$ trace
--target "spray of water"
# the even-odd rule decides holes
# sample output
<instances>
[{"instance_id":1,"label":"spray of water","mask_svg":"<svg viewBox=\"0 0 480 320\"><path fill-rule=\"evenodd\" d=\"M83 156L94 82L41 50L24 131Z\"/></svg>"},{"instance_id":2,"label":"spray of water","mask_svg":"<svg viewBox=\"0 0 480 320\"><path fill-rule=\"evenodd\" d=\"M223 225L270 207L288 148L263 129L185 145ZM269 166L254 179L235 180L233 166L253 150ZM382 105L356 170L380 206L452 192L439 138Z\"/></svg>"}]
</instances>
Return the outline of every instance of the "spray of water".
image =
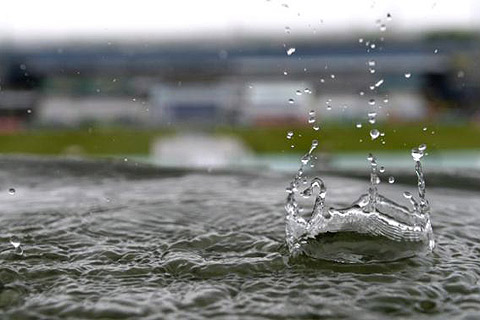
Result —
<instances>
[{"instance_id":1,"label":"spray of water","mask_svg":"<svg viewBox=\"0 0 480 320\"><path fill-rule=\"evenodd\" d=\"M354 251L368 252L372 256L371 250L375 245L380 256L376 255L374 260L386 260L402 258L422 252L433 250L435 244L430 219L430 207L425 195L425 180L420 160L423 156L426 147L422 145L412 150L412 156L415 162L415 169L418 181L419 202L410 193L406 192L404 196L410 200L411 208L400 205L378 193L378 185L380 181L377 171L377 160L371 153L367 158L370 163L370 183L367 194L362 195L349 208L339 209L327 207L325 203L327 190L323 180L317 177L313 179L308 187L300 194L305 197L316 195L314 207L308 220L300 216L298 204L294 195L299 191L300 183L303 179L305 167L313 159L313 152L318 145L318 141L313 141L312 146L307 154L302 157L300 167L287 190L286 213L286 243L292 255L305 254L313 256L345 262L360 261L364 258L358 259L359 253ZM361 243L356 248L354 244L347 248L349 253L338 252L343 248L338 245L334 247L337 252L328 252L326 246L327 241L331 246L332 241L325 240L333 235L348 234L355 238L354 242ZM368 237L370 242L358 241L357 236ZM323 245L318 245L319 241L324 241Z\"/></svg>"}]
</instances>

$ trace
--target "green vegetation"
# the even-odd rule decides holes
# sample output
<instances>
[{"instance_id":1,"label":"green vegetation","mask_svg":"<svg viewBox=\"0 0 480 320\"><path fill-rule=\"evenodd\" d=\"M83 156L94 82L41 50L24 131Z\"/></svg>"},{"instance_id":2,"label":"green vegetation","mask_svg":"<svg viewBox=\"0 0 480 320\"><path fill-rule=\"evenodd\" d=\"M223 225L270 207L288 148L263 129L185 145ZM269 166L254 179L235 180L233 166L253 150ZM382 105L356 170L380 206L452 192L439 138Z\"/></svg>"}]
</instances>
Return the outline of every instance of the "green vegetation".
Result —
<instances>
[{"instance_id":1,"label":"green vegetation","mask_svg":"<svg viewBox=\"0 0 480 320\"><path fill-rule=\"evenodd\" d=\"M219 135L235 136L240 139L256 153L301 153L308 149L312 139L319 139L319 150L327 152L341 152L378 150L391 151L408 149L421 143L426 143L430 150L480 149L480 126L473 124L399 124L380 124L375 126L380 132L384 132L385 136L372 141L369 135L369 131L373 126L364 124L362 128L356 128L354 124L349 125L341 124L327 124L317 132L309 127L241 128L216 128L212 133ZM47 130L35 130L18 133L0 135L0 153L47 154L53 155L62 154L113 155L147 155L153 142L156 138L174 134L173 130L157 130L108 128L110 129ZM294 131L294 137L290 141L285 137L288 131ZM381 144L384 138L386 144ZM296 148L290 148L293 143Z\"/></svg>"}]
</instances>

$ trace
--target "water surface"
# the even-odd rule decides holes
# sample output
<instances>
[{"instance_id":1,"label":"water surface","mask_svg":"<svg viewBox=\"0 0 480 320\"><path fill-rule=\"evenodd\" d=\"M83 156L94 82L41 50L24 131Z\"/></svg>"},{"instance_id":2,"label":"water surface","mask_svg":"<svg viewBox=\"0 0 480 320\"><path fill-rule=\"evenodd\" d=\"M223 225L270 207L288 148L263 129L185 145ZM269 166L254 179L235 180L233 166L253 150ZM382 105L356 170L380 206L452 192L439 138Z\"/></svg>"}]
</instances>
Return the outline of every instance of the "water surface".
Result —
<instances>
[{"instance_id":1,"label":"water surface","mask_svg":"<svg viewBox=\"0 0 480 320\"><path fill-rule=\"evenodd\" d=\"M426 184L436 242L434 254L387 263L343 264L302 257L291 259L285 244L284 221L285 188L293 175L262 170L243 172L162 169L128 162L19 158L2 158L0 162L1 200L0 259L0 318L34 318L111 319L115 318L174 319L199 319L215 317L230 319L281 319L304 318L382 319L395 317L476 319L480 311L480 228L478 191L465 183L459 189L446 177L436 178L434 186ZM347 206L369 187L368 169L357 173L358 179L329 175L324 179L329 186L327 204L338 207ZM416 180L413 171L396 175L397 180L412 184L379 185L385 195L399 199L404 190L416 191ZM17 254L9 241L12 234L20 239L23 255ZM8 192L9 188L16 189L13 195Z\"/></svg>"}]
</instances>

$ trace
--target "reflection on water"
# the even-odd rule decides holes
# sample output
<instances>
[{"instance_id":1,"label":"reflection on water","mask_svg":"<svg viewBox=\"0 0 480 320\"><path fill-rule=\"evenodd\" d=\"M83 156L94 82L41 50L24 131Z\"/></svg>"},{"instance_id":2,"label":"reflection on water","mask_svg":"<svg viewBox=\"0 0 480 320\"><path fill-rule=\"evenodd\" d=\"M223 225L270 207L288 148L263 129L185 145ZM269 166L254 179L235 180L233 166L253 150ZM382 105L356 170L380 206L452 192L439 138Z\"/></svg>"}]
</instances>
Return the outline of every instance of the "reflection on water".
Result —
<instances>
[{"instance_id":1,"label":"reflection on water","mask_svg":"<svg viewBox=\"0 0 480 320\"><path fill-rule=\"evenodd\" d=\"M440 318L475 318L480 310L478 279L480 275L480 223L477 215L480 202L475 191L428 187L437 245L432 255L414 257L387 263L342 264L301 256L291 259L284 241L284 185L290 176L266 171L238 173L158 169L133 163L71 160L0 159L0 177L3 183L0 241L0 311L1 318L161 318L184 319L214 317L223 318L338 318L363 319L398 317L418 318L423 314L432 314ZM325 175L322 180L329 186L328 204L335 207L345 207L368 187L367 181ZM385 197L392 198L406 190L413 193L417 186L397 183L382 188ZM18 237L24 252L18 256L10 242L12 236ZM324 238L323 242L340 244L339 239ZM15 195L8 194L8 188L15 188ZM438 185L448 186L448 180Z\"/></svg>"}]
</instances>

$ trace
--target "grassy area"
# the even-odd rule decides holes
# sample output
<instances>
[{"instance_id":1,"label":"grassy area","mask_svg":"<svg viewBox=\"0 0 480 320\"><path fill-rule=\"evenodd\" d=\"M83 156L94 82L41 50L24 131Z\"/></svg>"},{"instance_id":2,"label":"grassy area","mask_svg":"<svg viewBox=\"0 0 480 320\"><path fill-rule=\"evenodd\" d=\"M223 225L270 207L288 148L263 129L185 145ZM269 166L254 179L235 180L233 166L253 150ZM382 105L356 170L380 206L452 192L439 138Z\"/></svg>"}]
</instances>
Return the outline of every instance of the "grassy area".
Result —
<instances>
[{"instance_id":1,"label":"grassy area","mask_svg":"<svg viewBox=\"0 0 480 320\"><path fill-rule=\"evenodd\" d=\"M380 124L374 126L386 136L372 140L369 133L373 126L363 124L363 128L356 128L354 124L349 126L343 125L329 124L316 131L308 127L294 128L266 128L244 129L232 129L218 130L224 134L230 134L241 137L243 141L255 151L261 153L294 152L303 152L309 148L312 140L316 138L319 142L319 150L327 152L343 152L377 150L391 151L404 150L409 150L414 146L424 143L432 150L443 150L480 149L480 126L471 124L465 125L429 124ZM288 141L286 137L288 131L294 131L294 137ZM291 148L292 143L295 147Z\"/></svg>"},{"instance_id":2,"label":"grassy area","mask_svg":"<svg viewBox=\"0 0 480 320\"><path fill-rule=\"evenodd\" d=\"M309 127L243 128L218 128L212 132L217 135L235 136L242 140L254 151L258 153L302 153L309 148L312 139L319 139L319 150L330 152L371 151L382 150L386 151L407 150L421 143L426 143L430 150L480 149L480 126L471 124L467 125L429 124L380 124L374 126L386 135L372 141L368 133L373 126L365 125L359 129L352 125L329 124L316 131ZM157 137L166 136L174 132L161 130L112 129L40 130L11 134L0 134L0 153L58 154L71 153L79 153L93 155L105 155L148 154L152 143ZM294 132L293 139L287 140L286 135L289 130ZM295 147L291 148L292 143Z\"/></svg>"}]
</instances>

